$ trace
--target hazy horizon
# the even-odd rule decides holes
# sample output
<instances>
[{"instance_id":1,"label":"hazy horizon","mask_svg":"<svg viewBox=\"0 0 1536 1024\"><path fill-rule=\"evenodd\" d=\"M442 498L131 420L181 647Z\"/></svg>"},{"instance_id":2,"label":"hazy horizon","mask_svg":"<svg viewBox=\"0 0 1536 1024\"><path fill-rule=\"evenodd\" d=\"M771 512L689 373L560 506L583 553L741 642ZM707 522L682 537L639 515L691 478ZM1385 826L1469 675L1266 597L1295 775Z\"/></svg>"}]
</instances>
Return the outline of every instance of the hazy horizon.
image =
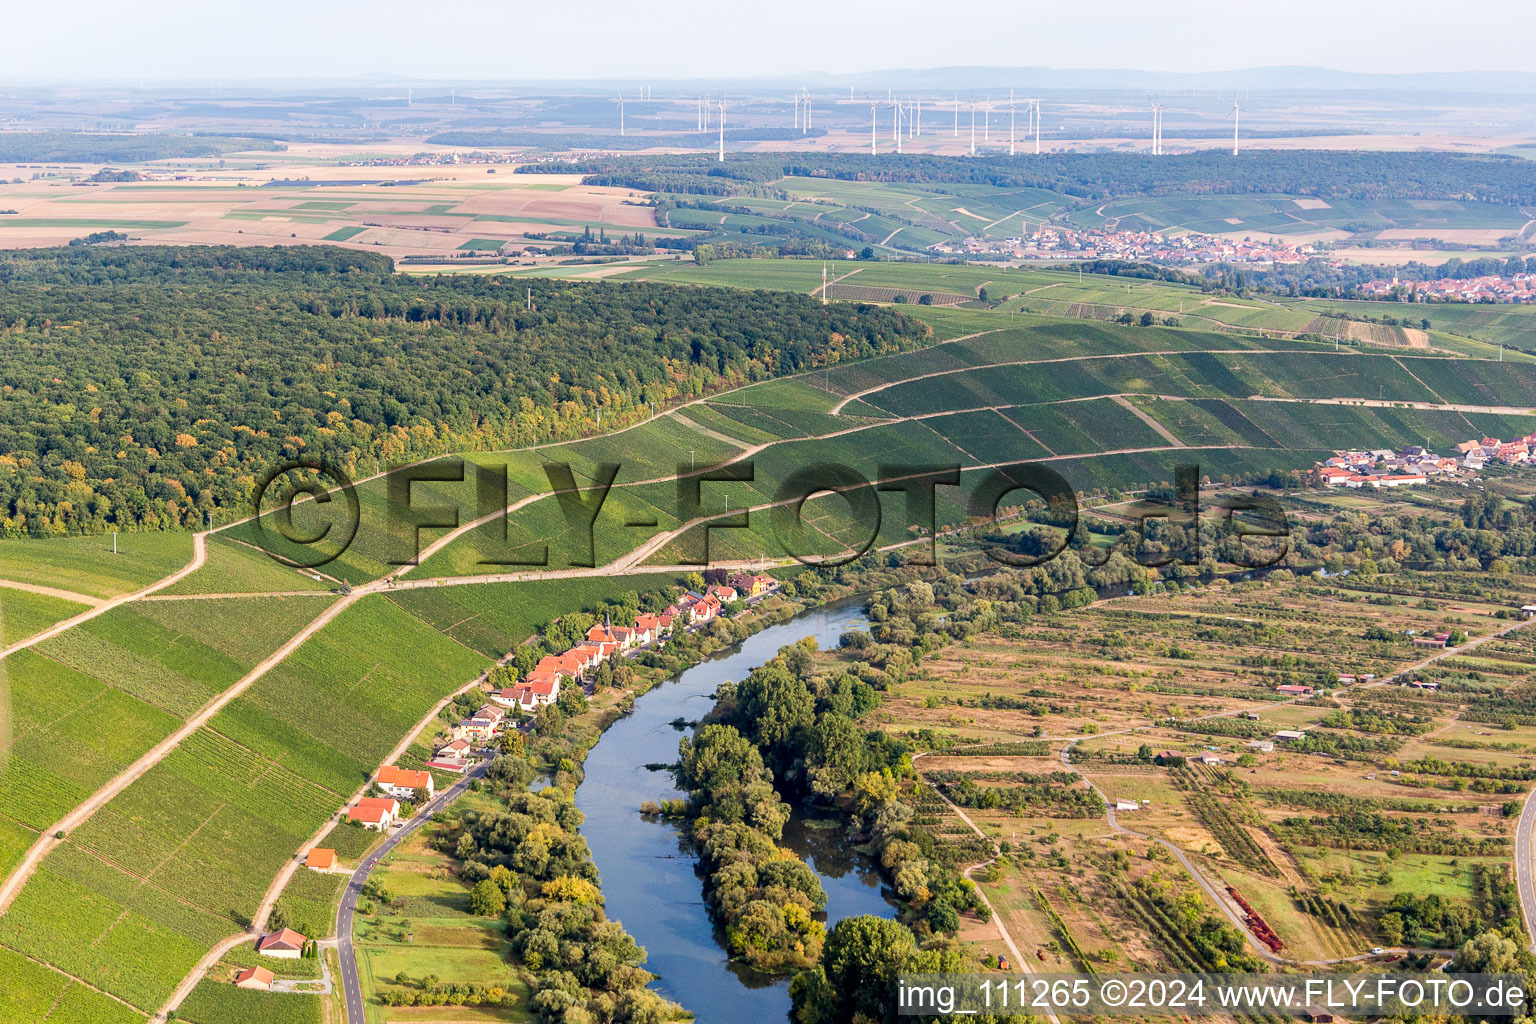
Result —
<instances>
[{"instance_id":1,"label":"hazy horizon","mask_svg":"<svg viewBox=\"0 0 1536 1024\"><path fill-rule=\"evenodd\" d=\"M17 46L0 77L10 83L348 81L366 78L493 82L742 79L805 75L848 76L901 68L985 67L1046 68L1058 71L1133 71L1170 76L1298 67L1380 75L1446 72L1536 72L1527 41L1536 29L1536 8L1483 0L1466 0L1449 17L1443 4L1420 0L1343 4L1297 0L1279 17L1272 8L1254 12L1217 0L1174 0L1154 8L1124 0L1108 0L1090 9L1008 6L960 14L907 0L890 0L873 16L869 7L784 0L768 15L679 0L643 7L599 0L576 7L524 7L475 2L453 6L450 19L425 32L419 24L435 12L397 0L344 9L277 0L261 7L215 7L186 0L152 0L132 6L80 0L67 20L40 6L19 7L7 13Z\"/></svg>"}]
</instances>

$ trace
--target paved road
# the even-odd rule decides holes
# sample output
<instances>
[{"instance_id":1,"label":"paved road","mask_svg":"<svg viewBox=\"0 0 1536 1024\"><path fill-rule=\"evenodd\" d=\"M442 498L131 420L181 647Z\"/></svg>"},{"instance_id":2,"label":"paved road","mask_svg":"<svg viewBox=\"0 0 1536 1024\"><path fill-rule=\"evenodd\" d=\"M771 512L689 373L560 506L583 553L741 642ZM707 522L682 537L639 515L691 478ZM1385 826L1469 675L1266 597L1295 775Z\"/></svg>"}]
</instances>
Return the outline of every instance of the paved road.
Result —
<instances>
[{"instance_id":1,"label":"paved road","mask_svg":"<svg viewBox=\"0 0 1536 1024\"><path fill-rule=\"evenodd\" d=\"M1536 886L1533 882L1533 867L1532 830L1536 823L1536 793L1527 796L1517 827L1515 862L1518 893L1529 941L1529 948L1536 951Z\"/></svg>"},{"instance_id":2,"label":"paved road","mask_svg":"<svg viewBox=\"0 0 1536 1024\"><path fill-rule=\"evenodd\" d=\"M353 924L357 901L372 871L379 861L427 822L432 816L462 795L473 781L484 776L491 763L487 760L478 765L447 789L440 792L362 861L352 875L343 894L336 918L336 938L348 1024L365 1024L365 1010L360 988L356 956L352 941Z\"/></svg>"}]
</instances>

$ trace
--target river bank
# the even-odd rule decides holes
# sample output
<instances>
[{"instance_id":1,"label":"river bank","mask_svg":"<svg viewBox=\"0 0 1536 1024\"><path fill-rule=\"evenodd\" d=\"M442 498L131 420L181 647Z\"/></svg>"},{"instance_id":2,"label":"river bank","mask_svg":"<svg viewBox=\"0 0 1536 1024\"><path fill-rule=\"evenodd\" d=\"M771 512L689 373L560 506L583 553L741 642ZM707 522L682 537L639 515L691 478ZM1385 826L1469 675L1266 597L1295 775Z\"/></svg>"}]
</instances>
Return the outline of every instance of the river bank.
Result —
<instances>
[{"instance_id":1,"label":"river bank","mask_svg":"<svg viewBox=\"0 0 1536 1024\"><path fill-rule=\"evenodd\" d=\"M790 1008L787 979L759 974L731 962L719 941L702 896L702 880L695 871L697 859L673 823L646 819L638 813L641 802L681 796L667 773L648 770L646 766L676 761L678 741L693 731L675 721L695 722L712 708L714 691L726 680L740 680L786 645L810 635L822 646L835 646L841 633L866 625L861 598L855 597L806 610L790 621L773 624L648 690L635 704L633 712L611 723L588 755L575 802L586 818L581 828L600 873L606 909L650 952L647 968L660 976L653 989L692 1010L700 1020L782 1021ZM785 831L784 843L816 871L828 896L827 925L854 914L894 917L894 908L881 897L879 877L872 864L846 844L841 828L822 828L796 814Z\"/></svg>"}]
</instances>

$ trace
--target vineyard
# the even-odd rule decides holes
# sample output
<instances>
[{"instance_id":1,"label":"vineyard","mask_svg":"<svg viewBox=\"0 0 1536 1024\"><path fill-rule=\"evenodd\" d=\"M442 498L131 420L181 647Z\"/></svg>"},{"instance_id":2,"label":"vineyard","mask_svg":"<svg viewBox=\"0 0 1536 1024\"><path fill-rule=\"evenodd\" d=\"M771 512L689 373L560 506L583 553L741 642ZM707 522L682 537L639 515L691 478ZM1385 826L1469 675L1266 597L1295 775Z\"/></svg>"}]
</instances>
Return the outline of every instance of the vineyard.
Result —
<instances>
[{"instance_id":1,"label":"vineyard","mask_svg":"<svg viewBox=\"0 0 1536 1024\"><path fill-rule=\"evenodd\" d=\"M1281 874L1278 868L1227 807L1231 804L1247 805L1230 795L1220 795L1212 791L1193 769L1186 765L1175 767L1172 774L1175 784L1185 791L1186 801L1228 856L1241 865L1268 877L1277 877Z\"/></svg>"}]
</instances>

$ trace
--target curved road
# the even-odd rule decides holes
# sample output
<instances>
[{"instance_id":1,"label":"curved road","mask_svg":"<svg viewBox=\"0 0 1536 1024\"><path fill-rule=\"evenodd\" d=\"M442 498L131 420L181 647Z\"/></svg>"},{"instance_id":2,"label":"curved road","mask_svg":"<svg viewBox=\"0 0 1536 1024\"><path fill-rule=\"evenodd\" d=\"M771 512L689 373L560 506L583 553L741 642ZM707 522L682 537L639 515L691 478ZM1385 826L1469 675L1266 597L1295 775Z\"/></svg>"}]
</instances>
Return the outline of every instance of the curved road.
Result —
<instances>
[{"instance_id":1,"label":"curved road","mask_svg":"<svg viewBox=\"0 0 1536 1024\"><path fill-rule=\"evenodd\" d=\"M1533 869L1532 830L1536 823L1536 793L1527 796L1517 827L1515 862L1518 894L1527 932L1529 948L1536 952L1536 887L1533 883Z\"/></svg>"},{"instance_id":2,"label":"curved road","mask_svg":"<svg viewBox=\"0 0 1536 1024\"><path fill-rule=\"evenodd\" d=\"M379 861L420 828L435 814L462 795L473 781L484 776L491 762L486 759L447 789L440 792L360 863L348 881L336 917L336 935L342 985L348 1024L365 1024L365 1008L361 994L355 950L352 941L352 932L357 900L372 871Z\"/></svg>"}]
</instances>

